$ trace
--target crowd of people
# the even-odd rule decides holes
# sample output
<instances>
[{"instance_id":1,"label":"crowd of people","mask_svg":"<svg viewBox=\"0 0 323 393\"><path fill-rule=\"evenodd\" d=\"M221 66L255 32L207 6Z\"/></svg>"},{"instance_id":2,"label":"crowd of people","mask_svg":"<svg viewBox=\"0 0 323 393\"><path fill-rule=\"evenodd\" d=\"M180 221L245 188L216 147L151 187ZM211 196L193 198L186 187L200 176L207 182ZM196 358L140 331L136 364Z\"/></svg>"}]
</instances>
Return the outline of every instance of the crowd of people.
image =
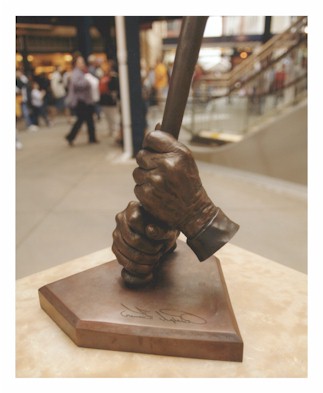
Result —
<instances>
[{"instance_id":1,"label":"crowd of people","mask_svg":"<svg viewBox=\"0 0 323 393\"><path fill-rule=\"evenodd\" d=\"M16 69L16 117L17 121L23 122L26 130L31 131L37 131L40 126L50 127L55 121L58 116L64 116L71 128L65 137L71 147L83 124L87 126L89 143L98 143L95 124L103 118L107 125L107 134L114 138L116 142L122 143L122 124L120 110L120 96L119 81L116 64L113 60L102 62L93 53L85 60L80 54L74 57L71 71L60 66L56 66L54 71L49 75L44 73L38 74L31 73L27 75L21 68ZM171 71L159 58L155 66L148 68L143 66L141 71L142 83L142 93L145 115L149 107L165 101Z\"/></svg>"},{"instance_id":2,"label":"crowd of people","mask_svg":"<svg viewBox=\"0 0 323 393\"><path fill-rule=\"evenodd\" d=\"M92 54L87 63L82 56L75 56L72 70L65 70L59 65L49 76L44 73L36 75L32 73L27 75L21 68L16 69L16 120L24 123L25 129L29 131L37 131L40 126L50 127L58 116L63 115L67 120L71 124L76 117L69 134L76 135L84 121L88 125L89 142L97 142L95 135L95 119L100 120L103 111L109 134L117 138L121 128L119 109L118 103L120 98L118 74L112 61L100 64Z\"/></svg>"}]
</instances>

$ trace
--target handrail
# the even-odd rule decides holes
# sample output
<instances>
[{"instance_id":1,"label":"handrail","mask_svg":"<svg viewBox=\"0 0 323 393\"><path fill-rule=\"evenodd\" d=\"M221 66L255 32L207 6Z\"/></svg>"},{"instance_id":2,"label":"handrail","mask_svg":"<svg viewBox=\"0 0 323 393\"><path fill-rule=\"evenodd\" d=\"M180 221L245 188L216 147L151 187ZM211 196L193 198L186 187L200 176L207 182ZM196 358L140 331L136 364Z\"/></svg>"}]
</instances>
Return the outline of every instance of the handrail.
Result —
<instances>
[{"instance_id":1,"label":"handrail","mask_svg":"<svg viewBox=\"0 0 323 393\"><path fill-rule=\"evenodd\" d=\"M246 70L254 65L257 61L261 63L265 59L272 55L274 49L277 49L277 45L281 47L286 43L285 39L288 38L289 39L304 26L307 22L307 16L302 16L297 19L290 27L283 32L274 36L264 44L263 44L261 48L261 52L252 54L245 60L234 68L230 73L230 84L231 86L239 80L243 74L245 74Z\"/></svg>"},{"instance_id":2,"label":"handrail","mask_svg":"<svg viewBox=\"0 0 323 393\"><path fill-rule=\"evenodd\" d=\"M207 76L201 78L201 82L211 83L215 82L218 87L227 88L229 91L221 96L226 96L250 82L282 59L305 40L307 39L307 35L302 30L307 24L307 16L302 16L297 19L290 27L283 32L274 36L264 44L262 46L260 52L254 53L228 73L221 75L221 78L211 78ZM282 54L275 58L272 58L273 52L279 47L287 47L286 51ZM254 66L257 62L261 64L261 69L257 70Z\"/></svg>"},{"instance_id":3,"label":"handrail","mask_svg":"<svg viewBox=\"0 0 323 393\"><path fill-rule=\"evenodd\" d=\"M220 87L227 87L228 90L223 94L219 95L208 95L208 100L212 100L230 96L234 92L242 88L246 85L250 84L254 80L255 80L271 68L277 63L279 62L292 51L296 49L304 40L306 38L301 37L297 43L289 48L288 50L269 63L264 67L259 70L252 75L244 79L238 86L237 82L236 85L230 88L227 84L220 85ZM304 72L304 74L280 88L275 91L280 91L286 88L293 86L294 81L296 85L300 79L305 79L307 76L307 72ZM213 81L205 79L203 81L209 82ZM219 86L218 84L215 86ZM193 96L194 98L194 93Z\"/></svg>"},{"instance_id":4,"label":"handrail","mask_svg":"<svg viewBox=\"0 0 323 393\"><path fill-rule=\"evenodd\" d=\"M287 56L290 52L298 47L306 38L307 37L302 36L296 44L288 48L284 53L273 60L268 62L266 65L259 70L255 72L255 73L248 77L243 80L243 85L245 85L249 83L253 80L255 79L265 72L270 68L281 61L283 58ZM230 86L230 90L228 94L242 87L242 84L239 80L240 84L238 85L237 86L238 81L237 81L232 85Z\"/></svg>"}]
</instances>

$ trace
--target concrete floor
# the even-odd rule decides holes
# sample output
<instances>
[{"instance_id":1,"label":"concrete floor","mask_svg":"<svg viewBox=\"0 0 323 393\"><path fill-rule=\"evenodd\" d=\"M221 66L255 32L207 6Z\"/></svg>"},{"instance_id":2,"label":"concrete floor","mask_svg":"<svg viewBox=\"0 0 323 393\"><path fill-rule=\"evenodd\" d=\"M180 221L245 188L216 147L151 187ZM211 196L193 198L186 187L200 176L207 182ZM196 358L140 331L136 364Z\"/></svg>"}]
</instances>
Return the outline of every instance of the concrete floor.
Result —
<instances>
[{"instance_id":1,"label":"concrete floor","mask_svg":"<svg viewBox=\"0 0 323 393\"><path fill-rule=\"evenodd\" d=\"M101 144L88 146L86 132L82 130L77 139L74 148L68 147L64 137L70 127L65 118L59 118L51 128L40 128L38 132L18 131L17 134L24 147L16 152L16 277L20 278L110 246L112 242L112 232L115 226L114 216L126 207L129 201L134 200L132 172L136 165L135 160L120 161L122 150L106 133L106 125L104 119L97 123L97 134ZM307 272L307 191L306 187L206 163L198 162L202 182L212 200L225 211L230 218L239 223L241 227L231 243L303 272ZM183 140L188 140L187 135L182 134Z\"/></svg>"}]
</instances>

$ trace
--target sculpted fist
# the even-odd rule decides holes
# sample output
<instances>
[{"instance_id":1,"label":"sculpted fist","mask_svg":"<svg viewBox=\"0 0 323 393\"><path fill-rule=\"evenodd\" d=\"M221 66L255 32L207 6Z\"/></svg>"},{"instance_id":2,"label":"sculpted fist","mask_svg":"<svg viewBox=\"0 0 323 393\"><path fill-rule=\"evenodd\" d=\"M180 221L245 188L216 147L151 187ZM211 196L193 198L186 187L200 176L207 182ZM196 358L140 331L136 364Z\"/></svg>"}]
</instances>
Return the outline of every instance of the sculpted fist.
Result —
<instances>
[{"instance_id":1,"label":"sculpted fist","mask_svg":"<svg viewBox=\"0 0 323 393\"><path fill-rule=\"evenodd\" d=\"M138 154L136 158L139 167L134 170L133 175L136 184L134 192L146 210L156 217L173 227L177 228L181 231L188 237L194 236L203 226L208 220L216 214L217 209L207 195L202 185L196 164L190 151L182 144L169 134L161 131L153 131L144 138L143 148Z\"/></svg>"},{"instance_id":2,"label":"sculpted fist","mask_svg":"<svg viewBox=\"0 0 323 393\"><path fill-rule=\"evenodd\" d=\"M173 251L176 247L176 240L179 234L177 230L171 229L154 218L150 214L146 212L138 202L130 202L125 210L116 215L116 220L117 226L113 233L113 241L112 250L116 256L119 263L124 267L121 274L126 284L131 287L141 287L146 285L153 281L156 270L163 257Z\"/></svg>"},{"instance_id":3,"label":"sculpted fist","mask_svg":"<svg viewBox=\"0 0 323 393\"><path fill-rule=\"evenodd\" d=\"M135 194L145 209L153 216L184 233L188 239L187 243L193 250L201 261L206 259L229 240L237 230L239 226L231 221L221 210L213 204L202 185L196 164L190 150L168 133L156 130L146 135L143 144L143 148L137 155L136 160L139 166L134 170L133 175L136 185L134 190Z\"/></svg>"}]
</instances>

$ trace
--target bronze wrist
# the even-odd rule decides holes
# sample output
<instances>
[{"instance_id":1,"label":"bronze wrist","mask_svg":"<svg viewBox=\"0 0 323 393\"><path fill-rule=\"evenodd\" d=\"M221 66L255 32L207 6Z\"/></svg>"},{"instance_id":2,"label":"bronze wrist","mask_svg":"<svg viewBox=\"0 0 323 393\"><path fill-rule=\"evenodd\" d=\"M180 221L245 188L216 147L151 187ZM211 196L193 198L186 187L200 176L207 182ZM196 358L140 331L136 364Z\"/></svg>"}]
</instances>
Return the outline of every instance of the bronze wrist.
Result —
<instances>
[{"instance_id":1,"label":"bronze wrist","mask_svg":"<svg viewBox=\"0 0 323 393\"><path fill-rule=\"evenodd\" d=\"M197 256L200 261L204 261L212 255L230 240L239 229L239 225L234 222L228 218L222 210L218 208L217 212L207 225L199 232L193 237L187 239L187 243L189 246Z\"/></svg>"}]
</instances>

